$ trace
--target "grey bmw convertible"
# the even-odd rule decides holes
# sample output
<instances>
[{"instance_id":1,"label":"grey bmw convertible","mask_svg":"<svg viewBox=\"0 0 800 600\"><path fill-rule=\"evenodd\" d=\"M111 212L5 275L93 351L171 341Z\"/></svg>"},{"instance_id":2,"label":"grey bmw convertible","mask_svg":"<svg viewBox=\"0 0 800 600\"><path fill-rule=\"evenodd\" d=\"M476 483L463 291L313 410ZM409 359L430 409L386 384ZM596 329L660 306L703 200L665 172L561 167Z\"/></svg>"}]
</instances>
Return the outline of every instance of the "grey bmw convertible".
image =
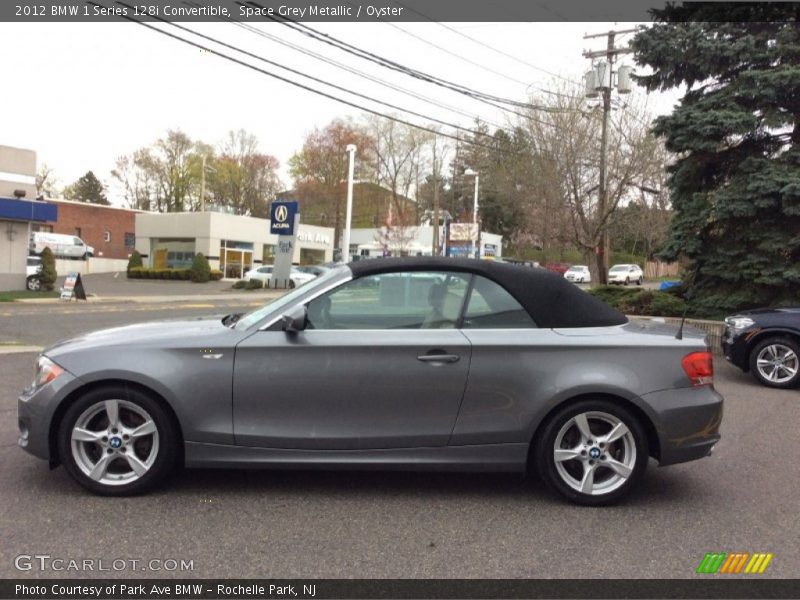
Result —
<instances>
[{"instance_id":1,"label":"grey bmw convertible","mask_svg":"<svg viewBox=\"0 0 800 600\"><path fill-rule=\"evenodd\" d=\"M164 481L175 468L325 468L535 472L558 493L579 504L600 505L619 500L637 484L651 457L663 466L706 457L718 441L723 399L713 388L712 358L704 336L653 323L638 324L556 275L542 270L476 260L420 257L361 261L334 268L249 314L133 325L90 333L55 344L37 358L35 381L18 399L20 447L55 466L61 464L79 484L100 495L136 494Z\"/></svg>"}]
</instances>

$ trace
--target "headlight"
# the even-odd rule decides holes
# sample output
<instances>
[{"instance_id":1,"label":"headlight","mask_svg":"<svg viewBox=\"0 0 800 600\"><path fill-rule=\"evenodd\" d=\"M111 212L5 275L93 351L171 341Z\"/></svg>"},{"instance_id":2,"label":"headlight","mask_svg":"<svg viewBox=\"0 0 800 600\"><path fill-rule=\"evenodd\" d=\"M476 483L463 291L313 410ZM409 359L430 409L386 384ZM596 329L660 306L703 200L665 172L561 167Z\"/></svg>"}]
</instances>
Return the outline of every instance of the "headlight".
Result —
<instances>
[{"instance_id":1,"label":"headlight","mask_svg":"<svg viewBox=\"0 0 800 600\"><path fill-rule=\"evenodd\" d=\"M742 330L754 325L754 321L750 317L736 316L726 317L725 322L726 324L736 330Z\"/></svg>"},{"instance_id":2,"label":"headlight","mask_svg":"<svg viewBox=\"0 0 800 600\"><path fill-rule=\"evenodd\" d=\"M33 386L34 389L38 388L52 381L64 372L64 369L45 356L41 355L37 360L36 364L36 368Z\"/></svg>"}]
</instances>

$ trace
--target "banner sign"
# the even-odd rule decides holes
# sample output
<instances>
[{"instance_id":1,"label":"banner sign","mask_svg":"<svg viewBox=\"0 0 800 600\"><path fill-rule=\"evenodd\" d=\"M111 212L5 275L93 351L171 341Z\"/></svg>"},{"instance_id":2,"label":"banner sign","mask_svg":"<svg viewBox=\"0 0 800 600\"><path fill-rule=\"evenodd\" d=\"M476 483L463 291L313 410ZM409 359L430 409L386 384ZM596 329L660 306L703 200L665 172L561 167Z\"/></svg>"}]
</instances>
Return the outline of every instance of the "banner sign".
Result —
<instances>
[{"instance_id":1,"label":"banner sign","mask_svg":"<svg viewBox=\"0 0 800 600\"><path fill-rule=\"evenodd\" d=\"M87 300L87 298L81 278L80 273L76 272L72 272L67 275L61 291L60 299L68 301L72 300L73 296L76 299Z\"/></svg>"},{"instance_id":2,"label":"banner sign","mask_svg":"<svg viewBox=\"0 0 800 600\"><path fill-rule=\"evenodd\" d=\"M467 241L476 240L478 236L478 223L450 223L450 241Z\"/></svg>"},{"instance_id":3,"label":"banner sign","mask_svg":"<svg viewBox=\"0 0 800 600\"><path fill-rule=\"evenodd\" d=\"M270 233L275 235L284 236L293 236L296 230L295 225L295 217L298 213L298 203L295 201L275 201L271 204L270 215Z\"/></svg>"},{"instance_id":4,"label":"banner sign","mask_svg":"<svg viewBox=\"0 0 800 600\"><path fill-rule=\"evenodd\" d=\"M517 579L513 580L491 579L272 579L237 580L231 579L124 579L0 579L0 597L8 599L42 600L46 599L73 600L95 600L99 598L119 600L172 599L254 600L393 599L471 599L506 598L510 599L545 598L553 599L650 598L669 599L676 598L797 598L799 580L795 579L626 579Z\"/></svg>"}]
</instances>

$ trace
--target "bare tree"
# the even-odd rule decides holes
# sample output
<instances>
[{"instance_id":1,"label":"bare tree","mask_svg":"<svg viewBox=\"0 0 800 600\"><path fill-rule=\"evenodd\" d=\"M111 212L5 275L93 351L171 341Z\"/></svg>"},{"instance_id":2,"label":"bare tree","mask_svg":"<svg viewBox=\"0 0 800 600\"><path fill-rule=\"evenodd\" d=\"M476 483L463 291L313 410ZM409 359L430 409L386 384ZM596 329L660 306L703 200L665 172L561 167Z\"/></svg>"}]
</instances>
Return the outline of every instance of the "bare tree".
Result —
<instances>
[{"instance_id":1,"label":"bare tree","mask_svg":"<svg viewBox=\"0 0 800 600\"><path fill-rule=\"evenodd\" d=\"M528 118L521 122L528 130L534 149L534 161L538 169L550 182L551 195L547 202L566 208L573 244L582 251L590 267L593 282L603 282L604 267L596 251L618 207L634 200L646 184L643 174L663 170L662 154L654 152L654 145L658 143L649 133L649 121L641 103L631 102L627 107L613 112L607 158L607 202L604 211L599 211L598 194L600 146L601 110L586 110L582 89L561 86L560 94L536 99L540 108L532 109Z\"/></svg>"}]
</instances>

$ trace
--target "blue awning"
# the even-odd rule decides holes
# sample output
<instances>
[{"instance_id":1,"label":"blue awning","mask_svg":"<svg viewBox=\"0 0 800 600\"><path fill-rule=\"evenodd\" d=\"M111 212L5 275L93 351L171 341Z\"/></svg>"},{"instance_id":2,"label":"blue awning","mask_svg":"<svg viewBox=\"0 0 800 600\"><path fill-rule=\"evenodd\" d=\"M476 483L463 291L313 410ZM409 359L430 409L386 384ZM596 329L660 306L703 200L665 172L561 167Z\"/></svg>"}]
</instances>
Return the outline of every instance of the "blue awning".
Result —
<instances>
[{"instance_id":1,"label":"blue awning","mask_svg":"<svg viewBox=\"0 0 800 600\"><path fill-rule=\"evenodd\" d=\"M25 221L46 222L54 222L57 220L58 206L40 201L28 200L13 198L0 197L0 219L8 219Z\"/></svg>"}]
</instances>

